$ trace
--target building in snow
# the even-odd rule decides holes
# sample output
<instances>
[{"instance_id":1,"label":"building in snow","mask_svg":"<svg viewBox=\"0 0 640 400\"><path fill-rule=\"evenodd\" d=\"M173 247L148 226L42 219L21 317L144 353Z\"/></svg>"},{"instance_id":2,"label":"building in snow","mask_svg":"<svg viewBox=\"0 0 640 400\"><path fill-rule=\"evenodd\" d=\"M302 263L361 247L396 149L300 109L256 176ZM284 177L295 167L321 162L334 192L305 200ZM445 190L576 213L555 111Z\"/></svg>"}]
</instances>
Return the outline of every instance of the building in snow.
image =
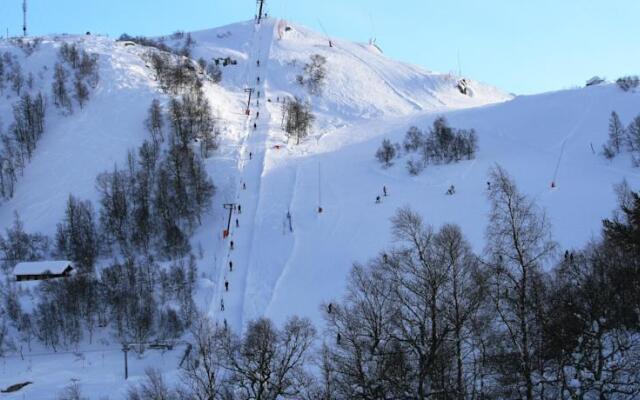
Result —
<instances>
[{"instance_id":1,"label":"building in snow","mask_svg":"<svg viewBox=\"0 0 640 400\"><path fill-rule=\"evenodd\" d=\"M599 85L605 82L605 79L602 78L598 76L594 76L586 82L586 85L587 87L592 86Z\"/></svg>"},{"instance_id":2,"label":"building in snow","mask_svg":"<svg viewBox=\"0 0 640 400\"><path fill-rule=\"evenodd\" d=\"M39 261L35 262L22 262L16 265L13 272L16 279L16 281L22 281L45 280L59 278L69 277L74 270L74 266L72 262L68 261Z\"/></svg>"}]
</instances>

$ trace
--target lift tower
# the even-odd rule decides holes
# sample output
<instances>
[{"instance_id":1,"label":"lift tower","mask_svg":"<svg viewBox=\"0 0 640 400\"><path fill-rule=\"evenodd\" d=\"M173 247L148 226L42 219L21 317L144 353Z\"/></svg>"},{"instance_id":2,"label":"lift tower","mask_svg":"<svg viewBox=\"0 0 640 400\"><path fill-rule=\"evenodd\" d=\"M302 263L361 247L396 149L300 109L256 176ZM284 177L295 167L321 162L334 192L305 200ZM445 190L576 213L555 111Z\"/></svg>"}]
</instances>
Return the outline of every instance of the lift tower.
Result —
<instances>
[{"instance_id":1,"label":"lift tower","mask_svg":"<svg viewBox=\"0 0 640 400\"><path fill-rule=\"evenodd\" d=\"M257 0L258 8L258 21L257 19L258 24L260 23L263 16L263 11L265 0Z\"/></svg>"},{"instance_id":2,"label":"lift tower","mask_svg":"<svg viewBox=\"0 0 640 400\"><path fill-rule=\"evenodd\" d=\"M27 0L23 0L23 34L26 38L27 34Z\"/></svg>"}]
</instances>

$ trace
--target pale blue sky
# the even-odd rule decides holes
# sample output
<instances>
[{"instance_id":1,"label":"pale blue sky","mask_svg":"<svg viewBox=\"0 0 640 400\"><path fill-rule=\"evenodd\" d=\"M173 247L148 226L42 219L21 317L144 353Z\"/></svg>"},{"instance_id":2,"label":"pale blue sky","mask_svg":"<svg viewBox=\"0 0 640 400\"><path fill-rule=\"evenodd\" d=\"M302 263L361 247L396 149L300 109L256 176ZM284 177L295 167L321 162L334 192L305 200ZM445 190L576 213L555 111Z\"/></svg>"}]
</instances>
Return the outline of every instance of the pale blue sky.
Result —
<instances>
[{"instance_id":1,"label":"pale blue sky","mask_svg":"<svg viewBox=\"0 0 640 400\"><path fill-rule=\"evenodd\" d=\"M580 85L596 73L612 79L624 74L640 74L640 0L317 0L266 0L268 12L276 16L287 18L320 31L320 20L331 35L363 42L374 36L388 56L421 65L436 72L458 71L458 53L463 74L519 94L534 93ZM149 35L167 34L179 29L188 31L208 28L253 18L256 0L30 0L29 30L31 34L97 32L116 36L122 33ZM11 35L20 34L22 0L0 0L0 26L3 36L8 28Z\"/></svg>"}]
</instances>

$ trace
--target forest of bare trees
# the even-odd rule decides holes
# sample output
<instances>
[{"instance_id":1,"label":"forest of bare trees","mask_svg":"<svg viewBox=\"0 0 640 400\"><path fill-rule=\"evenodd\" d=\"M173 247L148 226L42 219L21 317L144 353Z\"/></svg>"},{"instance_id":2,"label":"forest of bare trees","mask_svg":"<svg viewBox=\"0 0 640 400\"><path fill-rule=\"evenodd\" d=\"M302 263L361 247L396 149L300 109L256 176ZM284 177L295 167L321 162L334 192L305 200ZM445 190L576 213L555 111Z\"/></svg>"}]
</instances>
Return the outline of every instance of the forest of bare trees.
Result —
<instances>
[{"instance_id":1,"label":"forest of bare trees","mask_svg":"<svg viewBox=\"0 0 640 400\"><path fill-rule=\"evenodd\" d=\"M280 327L266 318L249 322L241 334L198 314L193 299L197 274L193 257L190 262L175 261L168 270L145 258L135 258L72 279L42 283L34 313L23 313L15 293L8 292L1 303L6 315L0 322L0 352L11 352L13 339L6 336L7 327L19 330L22 342L38 341L53 349L65 348L83 340L90 340L95 330L108 324L119 339L135 343L179 338L186 331L193 347L180 372L180 383L167 383L159 370L147 370L147 377L130 388L128 399L465 399L587 399L634 398L640 394L640 313L628 305L640 303L640 196L623 184L616 187L620 206L611 219L604 220L601 238L586 244L584 248L561 250L551 236L551 227L543 209L519 190L514 179L498 165L490 171L487 196L490 204L484 250L476 252L457 225L447 224L434 228L410 207L400 208L391 220L393 244L365 263L354 264L343 297L320 304L325 324L315 327L306 319L292 317ZM43 236L25 234L18 219L0 240L2 253L16 259L35 259L48 248ZM56 240L61 250L72 245L74 236L86 237L82 215L92 211L84 204L70 197L67 217L59 229L67 235Z\"/></svg>"}]
</instances>

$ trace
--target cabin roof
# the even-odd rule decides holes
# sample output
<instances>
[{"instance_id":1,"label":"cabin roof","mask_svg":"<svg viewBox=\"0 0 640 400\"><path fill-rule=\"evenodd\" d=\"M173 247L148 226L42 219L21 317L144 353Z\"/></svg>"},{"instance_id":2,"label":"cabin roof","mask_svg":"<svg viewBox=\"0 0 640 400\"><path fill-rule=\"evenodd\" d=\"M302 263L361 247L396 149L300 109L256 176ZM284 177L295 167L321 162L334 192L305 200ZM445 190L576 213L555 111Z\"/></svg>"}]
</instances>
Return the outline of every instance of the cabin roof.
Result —
<instances>
[{"instance_id":1,"label":"cabin roof","mask_svg":"<svg viewBox=\"0 0 640 400\"><path fill-rule=\"evenodd\" d=\"M73 263L70 261L37 261L35 262L22 262L17 264L14 269L14 275L39 275L47 273L57 274L61 274L69 267L73 267Z\"/></svg>"}]
</instances>

